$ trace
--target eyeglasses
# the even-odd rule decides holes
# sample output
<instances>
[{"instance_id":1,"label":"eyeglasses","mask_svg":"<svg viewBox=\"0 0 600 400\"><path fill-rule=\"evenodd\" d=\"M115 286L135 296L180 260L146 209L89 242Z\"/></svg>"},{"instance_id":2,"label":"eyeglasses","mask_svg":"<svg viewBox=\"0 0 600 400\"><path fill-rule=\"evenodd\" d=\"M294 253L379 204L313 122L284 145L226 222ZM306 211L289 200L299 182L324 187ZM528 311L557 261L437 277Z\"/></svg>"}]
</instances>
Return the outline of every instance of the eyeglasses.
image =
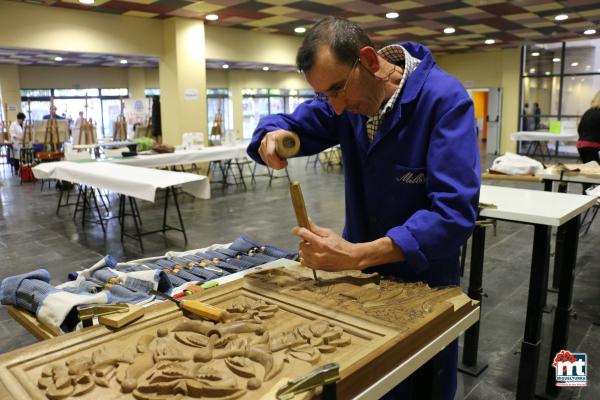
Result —
<instances>
[{"instance_id":1,"label":"eyeglasses","mask_svg":"<svg viewBox=\"0 0 600 400\"><path fill-rule=\"evenodd\" d=\"M346 93L348 84L353 71L359 63L360 58L356 58L355 62L353 63L352 67L347 76L342 87L338 88L335 87L331 89L324 92L315 92L315 99L322 101L326 101L329 99L334 98L334 99L338 98Z\"/></svg>"}]
</instances>

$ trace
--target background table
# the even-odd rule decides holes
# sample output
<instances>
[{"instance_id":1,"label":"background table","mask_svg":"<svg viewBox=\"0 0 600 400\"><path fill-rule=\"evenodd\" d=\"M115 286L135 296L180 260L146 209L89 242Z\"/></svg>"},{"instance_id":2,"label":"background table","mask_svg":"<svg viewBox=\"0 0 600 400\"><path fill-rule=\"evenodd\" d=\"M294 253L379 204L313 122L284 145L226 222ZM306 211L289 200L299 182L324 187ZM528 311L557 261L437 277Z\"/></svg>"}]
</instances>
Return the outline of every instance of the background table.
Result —
<instances>
[{"instance_id":1,"label":"background table","mask_svg":"<svg viewBox=\"0 0 600 400\"><path fill-rule=\"evenodd\" d=\"M210 185L206 176L188 173L159 170L155 169L134 167L112 163L98 163L94 162L84 163L65 161L40 164L33 168L34 175L39 179L57 179L98 188L153 202L155 198L156 189L180 185L184 191L198 198L210 199Z\"/></svg>"},{"instance_id":2,"label":"background table","mask_svg":"<svg viewBox=\"0 0 600 400\"><path fill-rule=\"evenodd\" d=\"M482 185L479 203L492 204L497 208L485 208L480 211L480 217L534 225L534 234L529 288L524 336L522 344L517 387L517 399L532 399L534 395L541 341L541 332L542 314L546 299L550 245L550 228L565 225L567 234L572 239L564 243L560 285L554 324L550 357L566 346L567 342L570 305L572 295L573 271L576 262L578 238L579 215L594 205L596 199L590 196ZM481 299L484 248L485 240L485 228L477 226L473 235L473 252L475 259L472 255L469 288L469 296L477 300ZM474 356L476 362L478 331L479 327L477 323L465 335L464 358Z\"/></svg>"},{"instance_id":3,"label":"background table","mask_svg":"<svg viewBox=\"0 0 600 400\"><path fill-rule=\"evenodd\" d=\"M541 142L554 141L575 141L579 138L577 133L552 133L545 131L520 131L511 133L511 139L518 142L523 141L527 141L531 142L527 148L526 155L534 156L538 149L543 160L546 155L550 157L549 153L544 154L542 149ZM558 143L554 154L558 156Z\"/></svg>"},{"instance_id":4,"label":"background table","mask_svg":"<svg viewBox=\"0 0 600 400\"><path fill-rule=\"evenodd\" d=\"M208 147L197 150L182 150L171 153L144 155L140 155L132 157L99 159L99 161L139 167L167 167L179 165L241 158L247 155L246 150L247 146L245 143L233 146L218 146Z\"/></svg>"}]
</instances>

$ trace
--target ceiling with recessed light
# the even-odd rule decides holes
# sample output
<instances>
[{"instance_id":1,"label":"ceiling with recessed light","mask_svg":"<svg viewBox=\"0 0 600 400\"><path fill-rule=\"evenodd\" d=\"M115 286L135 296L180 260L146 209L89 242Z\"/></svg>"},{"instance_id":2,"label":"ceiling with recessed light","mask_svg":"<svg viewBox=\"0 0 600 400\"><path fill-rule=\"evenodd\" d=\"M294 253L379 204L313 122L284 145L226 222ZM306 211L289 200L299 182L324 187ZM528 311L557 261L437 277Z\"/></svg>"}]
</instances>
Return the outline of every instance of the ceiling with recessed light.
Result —
<instances>
[{"instance_id":1,"label":"ceiling with recessed light","mask_svg":"<svg viewBox=\"0 0 600 400\"><path fill-rule=\"evenodd\" d=\"M105 54L56 51L32 50L8 48L0 48L0 64L36 65L49 66L61 66L78 67L85 66L108 67L158 67L159 61L158 57Z\"/></svg>"},{"instance_id":2,"label":"ceiling with recessed light","mask_svg":"<svg viewBox=\"0 0 600 400\"><path fill-rule=\"evenodd\" d=\"M599 34L583 35L584 30L596 28L600 21L600 8L597 0L517 0L513 1L495 0L409 0L401 1L379 0L313 0L309 1L287 0L209 0L203 1L177 0L95 0L94 5L85 5L75 0L13 0L27 3L139 17L161 19L176 17L207 19L207 15L216 15L217 19L206 24L280 34L299 35L293 31L298 27L309 27L320 18L330 15L344 17L357 22L364 26L377 43L384 44L399 41L415 41L425 44L437 53L489 50L493 48L518 46L524 43L547 43L595 36ZM453 26L455 33L445 34L443 29ZM556 20L556 15L566 14L568 19ZM487 39L494 39L493 45L484 44Z\"/></svg>"}]
</instances>

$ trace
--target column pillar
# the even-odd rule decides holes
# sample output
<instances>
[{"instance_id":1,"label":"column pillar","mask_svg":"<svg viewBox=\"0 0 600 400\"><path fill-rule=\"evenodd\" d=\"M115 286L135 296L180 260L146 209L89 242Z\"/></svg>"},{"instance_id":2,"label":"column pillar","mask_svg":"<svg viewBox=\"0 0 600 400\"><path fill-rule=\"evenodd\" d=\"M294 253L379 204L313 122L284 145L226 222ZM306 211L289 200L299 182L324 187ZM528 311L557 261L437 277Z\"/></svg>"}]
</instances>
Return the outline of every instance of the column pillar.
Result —
<instances>
[{"instance_id":1,"label":"column pillar","mask_svg":"<svg viewBox=\"0 0 600 400\"><path fill-rule=\"evenodd\" d=\"M161 95L161 115L163 142L168 144L175 145L181 144L182 134L186 132L204 132L205 143L208 143L207 120L206 85L205 46L204 23L200 21L178 18L173 18L163 21L163 51L160 58L159 71L159 80Z\"/></svg>"},{"instance_id":2,"label":"column pillar","mask_svg":"<svg viewBox=\"0 0 600 400\"><path fill-rule=\"evenodd\" d=\"M15 105L17 106L17 111L8 111L8 119L6 115L4 118L11 121L15 121L16 119L17 112L21 111L20 80L18 65L3 64L5 65L0 65L0 97L3 103L1 106L4 107L5 102L9 107Z\"/></svg>"}]
</instances>

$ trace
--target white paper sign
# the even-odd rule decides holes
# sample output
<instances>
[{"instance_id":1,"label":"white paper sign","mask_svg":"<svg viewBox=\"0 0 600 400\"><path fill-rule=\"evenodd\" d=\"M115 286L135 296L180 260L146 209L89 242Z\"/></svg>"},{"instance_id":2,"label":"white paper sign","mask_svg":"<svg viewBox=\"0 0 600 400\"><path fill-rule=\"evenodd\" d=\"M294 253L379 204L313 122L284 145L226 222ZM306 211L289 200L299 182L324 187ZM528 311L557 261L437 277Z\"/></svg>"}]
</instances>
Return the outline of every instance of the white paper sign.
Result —
<instances>
[{"instance_id":1,"label":"white paper sign","mask_svg":"<svg viewBox=\"0 0 600 400\"><path fill-rule=\"evenodd\" d=\"M198 100L199 96L198 91L198 89L194 88L185 88L184 91L184 100L189 101L193 101Z\"/></svg>"}]
</instances>

